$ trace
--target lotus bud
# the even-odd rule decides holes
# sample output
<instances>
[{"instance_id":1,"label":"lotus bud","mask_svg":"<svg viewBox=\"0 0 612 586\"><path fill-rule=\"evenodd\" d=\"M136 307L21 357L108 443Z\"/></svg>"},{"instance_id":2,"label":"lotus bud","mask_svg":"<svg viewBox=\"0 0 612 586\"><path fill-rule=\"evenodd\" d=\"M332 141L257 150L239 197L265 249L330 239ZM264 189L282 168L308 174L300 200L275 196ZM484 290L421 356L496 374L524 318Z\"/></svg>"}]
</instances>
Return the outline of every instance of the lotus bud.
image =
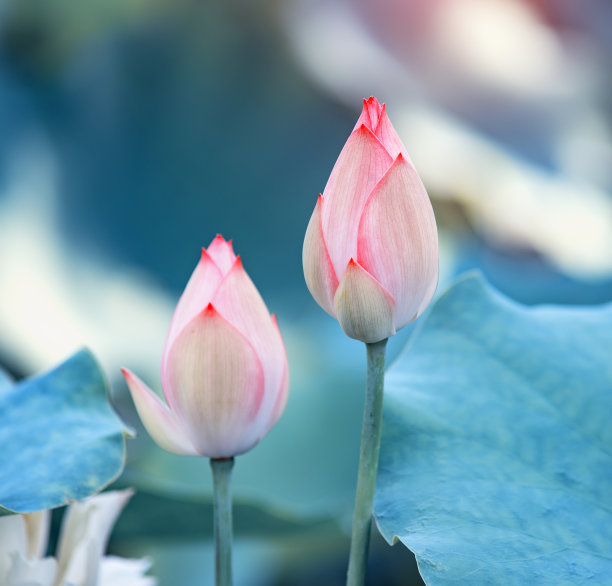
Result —
<instances>
[{"instance_id":1,"label":"lotus bud","mask_svg":"<svg viewBox=\"0 0 612 586\"><path fill-rule=\"evenodd\" d=\"M215 459L232 457L250 450L264 437L280 417L286 404L288 389L288 365L285 349L275 316L271 316L257 290L245 271L240 258L234 254L231 242L217 236L207 249L203 249L201 259L190 279L174 313L164 347L161 368L161 382L167 405L137 377L127 369L122 371L143 424L151 436L162 448L177 454L206 456Z\"/></svg>"},{"instance_id":2,"label":"lotus bud","mask_svg":"<svg viewBox=\"0 0 612 586\"><path fill-rule=\"evenodd\" d=\"M423 313L436 290L438 275L438 243L436 223L429 197L402 143L388 118L385 108L373 96L364 101L363 110L332 171L323 194L319 196L306 232L303 248L303 264L306 283L316 302L338 321L348 336L370 344L389 337Z\"/></svg>"}]
</instances>

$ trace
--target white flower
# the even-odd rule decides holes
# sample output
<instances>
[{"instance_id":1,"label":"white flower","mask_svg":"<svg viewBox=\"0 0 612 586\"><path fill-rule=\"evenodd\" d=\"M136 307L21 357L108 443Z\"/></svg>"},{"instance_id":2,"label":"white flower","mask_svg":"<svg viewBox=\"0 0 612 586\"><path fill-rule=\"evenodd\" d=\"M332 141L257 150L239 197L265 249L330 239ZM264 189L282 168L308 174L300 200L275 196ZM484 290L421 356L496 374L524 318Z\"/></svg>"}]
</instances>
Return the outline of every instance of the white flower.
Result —
<instances>
[{"instance_id":1,"label":"white flower","mask_svg":"<svg viewBox=\"0 0 612 586\"><path fill-rule=\"evenodd\" d=\"M0 583L4 586L155 586L157 580L144 574L152 563L146 559L126 559L103 555L110 533L119 514L133 493L130 489L104 493L70 505L63 519L56 557L44 557L48 541L50 514L48 510L28 514L0 517Z\"/></svg>"}]
</instances>

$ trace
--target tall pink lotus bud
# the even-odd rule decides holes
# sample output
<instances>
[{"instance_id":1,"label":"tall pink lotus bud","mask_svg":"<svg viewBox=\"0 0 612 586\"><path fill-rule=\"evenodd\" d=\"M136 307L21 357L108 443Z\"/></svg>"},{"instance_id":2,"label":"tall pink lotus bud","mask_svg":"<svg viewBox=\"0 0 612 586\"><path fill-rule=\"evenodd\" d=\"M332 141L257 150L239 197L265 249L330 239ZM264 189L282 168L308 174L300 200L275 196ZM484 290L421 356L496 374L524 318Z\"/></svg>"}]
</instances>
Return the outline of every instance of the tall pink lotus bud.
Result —
<instances>
[{"instance_id":1,"label":"tall pink lotus bud","mask_svg":"<svg viewBox=\"0 0 612 586\"><path fill-rule=\"evenodd\" d=\"M348 336L369 343L376 342L394 335L396 331L416 319L428 305L437 286L438 270L438 241L434 213L426 191L402 143L388 118L385 109L373 96L364 101L363 110L336 163L323 193L319 197L307 229L303 249L303 263L306 282L311 293L320 306L337 319Z\"/></svg>"},{"instance_id":2,"label":"tall pink lotus bud","mask_svg":"<svg viewBox=\"0 0 612 586\"><path fill-rule=\"evenodd\" d=\"M164 348L161 369L162 386L167 405L138 378L128 370L122 370L141 419L148 432L162 448L177 454L206 456L212 458L229 458L247 451L256 445L278 420L284 409L288 391L288 364L284 346L275 316L271 316L258 292L232 248L231 242L217 236L207 249L203 249L201 259L193 273L179 301L172 319Z\"/></svg>"}]
</instances>

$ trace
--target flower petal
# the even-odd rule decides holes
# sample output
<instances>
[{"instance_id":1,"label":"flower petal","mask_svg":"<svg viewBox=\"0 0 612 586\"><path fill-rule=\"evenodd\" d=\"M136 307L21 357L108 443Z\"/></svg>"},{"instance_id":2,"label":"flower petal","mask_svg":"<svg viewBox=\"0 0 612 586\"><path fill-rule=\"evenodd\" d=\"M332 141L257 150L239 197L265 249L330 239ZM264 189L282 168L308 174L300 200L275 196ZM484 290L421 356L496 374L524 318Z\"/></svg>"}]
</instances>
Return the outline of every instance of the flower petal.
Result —
<instances>
[{"instance_id":1,"label":"flower petal","mask_svg":"<svg viewBox=\"0 0 612 586\"><path fill-rule=\"evenodd\" d=\"M236 256L233 250L232 241L226 241L221 235L217 235L213 240L207 249L207 251L210 257L215 263L224 276L231 268L236 258Z\"/></svg>"},{"instance_id":2,"label":"flower petal","mask_svg":"<svg viewBox=\"0 0 612 586\"><path fill-rule=\"evenodd\" d=\"M176 416L160 399L155 393L151 390L137 377L127 369L122 370L141 420L150 435L159 446L170 452L182 455L198 455L198 454L183 425Z\"/></svg>"},{"instance_id":3,"label":"flower petal","mask_svg":"<svg viewBox=\"0 0 612 586\"><path fill-rule=\"evenodd\" d=\"M430 285L424 294L423 299L417 310L416 314L411 321L413 321L420 317L428 306L432 299L436 290L438 283L438 274L436 270L436 278L431 281Z\"/></svg>"},{"instance_id":4,"label":"flower petal","mask_svg":"<svg viewBox=\"0 0 612 586\"><path fill-rule=\"evenodd\" d=\"M57 567L56 559L50 558L41 559L22 556L20 553L13 552L7 557L11 565L10 570L7 576L3 578L1 584L4 586L52 586L55 582Z\"/></svg>"},{"instance_id":5,"label":"flower petal","mask_svg":"<svg viewBox=\"0 0 612 586\"><path fill-rule=\"evenodd\" d=\"M365 206L359 230L358 262L389 291L396 303L396 329L400 328L414 320L423 309L426 297L433 295L438 275L438 245L436 223L430 200L414 167L400 154L384 177L379 182Z\"/></svg>"},{"instance_id":6,"label":"flower petal","mask_svg":"<svg viewBox=\"0 0 612 586\"><path fill-rule=\"evenodd\" d=\"M185 425L199 453L212 458L231 457L246 451L254 445L252 437L257 435L256 420L264 393L264 374L257 354L247 339L210 304L183 329L170 348L167 365L167 374L173 399L173 408L180 419Z\"/></svg>"},{"instance_id":7,"label":"flower petal","mask_svg":"<svg viewBox=\"0 0 612 586\"><path fill-rule=\"evenodd\" d=\"M375 135L385 147L390 156L394 159L401 153L404 158L408 161L411 162L405 147L390 121L387 114L385 105L383 103L381 110L379 120L375 130Z\"/></svg>"},{"instance_id":8,"label":"flower petal","mask_svg":"<svg viewBox=\"0 0 612 586\"><path fill-rule=\"evenodd\" d=\"M167 387L166 372L166 367L168 351L174 340L187 323L207 307L222 279L223 275L221 271L206 249L202 249L201 259L192 274L174 312L164 346L161 369L162 387L169 403L172 407L172 403L166 392Z\"/></svg>"},{"instance_id":9,"label":"flower petal","mask_svg":"<svg viewBox=\"0 0 612 586\"><path fill-rule=\"evenodd\" d=\"M392 158L381 143L366 126L362 125L350 135L337 160L323 193L322 214L322 230L336 275L341 275L350 259L357 256L357 241L359 222L364 206L372 190L393 162Z\"/></svg>"},{"instance_id":10,"label":"flower petal","mask_svg":"<svg viewBox=\"0 0 612 586\"><path fill-rule=\"evenodd\" d=\"M256 352L263 370L265 390L258 420L263 426L270 420L276 398L282 385L284 369L286 365L286 355L282 339L263 300L255 286L244 269L240 257L237 257L236 262L215 293L213 304L216 310L248 340Z\"/></svg>"},{"instance_id":11,"label":"flower petal","mask_svg":"<svg viewBox=\"0 0 612 586\"><path fill-rule=\"evenodd\" d=\"M380 104L374 96L365 100L362 112L355 127L356 128L363 124L376 136L394 160L400 152L408 160L410 160L405 147L390 121L386 112L386 104Z\"/></svg>"},{"instance_id":12,"label":"flower petal","mask_svg":"<svg viewBox=\"0 0 612 586\"><path fill-rule=\"evenodd\" d=\"M0 516L0 584L5 584L13 562L10 556L11 553L25 558L28 553L27 529L25 520L22 515L10 515L6 516Z\"/></svg>"},{"instance_id":13,"label":"flower petal","mask_svg":"<svg viewBox=\"0 0 612 586\"><path fill-rule=\"evenodd\" d=\"M343 330L349 337L369 343L376 342L389 337L395 335L394 319L395 307L394 300L381 284L357 263L351 259L342 278L335 296L334 303L337 316Z\"/></svg>"},{"instance_id":14,"label":"flower petal","mask_svg":"<svg viewBox=\"0 0 612 586\"><path fill-rule=\"evenodd\" d=\"M283 371L280 388L275 399L273 407L271 419L267 431L277 422L284 411L288 399L289 379L289 370L287 357L280 330L278 326L276 316L272 314L272 319L282 348L283 362Z\"/></svg>"},{"instance_id":15,"label":"flower petal","mask_svg":"<svg viewBox=\"0 0 612 586\"><path fill-rule=\"evenodd\" d=\"M363 100L363 106L361 114L354 128L354 130L358 129L363 123L371 132L376 133L376 128L378 125L383 106L379 103L376 97L372 96Z\"/></svg>"},{"instance_id":16,"label":"flower petal","mask_svg":"<svg viewBox=\"0 0 612 586\"><path fill-rule=\"evenodd\" d=\"M113 527L119 515L133 494L133 490L127 490L106 492L70 505L65 516L62 524L58 548L58 569L57 584L97 584L97 572L100 558L106 548L107 542Z\"/></svg>"},{"instance_id":17,"label":"flower petal","mask_svg":"<svg viewBox=\"0 0 612 586\"><path fill-rule=\"evenodd\" d=\"M321 220L322 197L320 194L307 228L303 246L303 265L306 284L315 301L326 311L334 317L333 298L338 285L338 280L332 264L322 231Z\"/></svg>"},{"instance_id":18,"label":"flower petal","mask_svg":"<svg viewBox=\"0 0 612 586\"><path fill-rule=\"evenodd\" d=\"M26 527L28 546L27 556L30 558L42 558L45 554L47 549L51 515L50 510L43 510L32 513L24 514L23 517Z\"/></svg>"}]
</instances>

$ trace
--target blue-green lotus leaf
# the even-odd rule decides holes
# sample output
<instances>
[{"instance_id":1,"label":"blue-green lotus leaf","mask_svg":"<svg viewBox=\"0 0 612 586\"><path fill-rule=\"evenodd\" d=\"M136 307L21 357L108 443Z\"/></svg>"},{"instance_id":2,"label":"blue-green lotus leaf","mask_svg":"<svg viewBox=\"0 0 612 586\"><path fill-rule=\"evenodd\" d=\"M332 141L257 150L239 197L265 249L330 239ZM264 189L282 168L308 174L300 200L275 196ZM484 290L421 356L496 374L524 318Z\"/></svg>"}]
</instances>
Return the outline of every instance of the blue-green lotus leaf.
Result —
<instances>
[{"instance_id":1,"label":"blue-green lotus leaf","mask_svg":"<svg viewBox=\"0 0 612 586\"><path fill-rule=\"evenodd\" d=\"M124 465L124 426L109 406L105 380L99 365L88 351L82 350L53 370L10 387L0 379L0 444L2 451L0 470L0 514L21 513L56 507L86 497L99 491L119 475Z\"/></svg>"},{"instance_id":2,"label":"blue-green lotus leaf","mask_svg":"<svg viewBox=\"0 0 612 586\"><path fill-rule=\"evenodd\" d=\"M475 275L460 280L438 300L418 333L387 373L383 438L375 506L377 525L389 542L399 540L415 553L423 577L428 584L570 585L611 583L612 566L612 304L596 308L522 307L501 296Z\"/></svg>"}]
</instances>

